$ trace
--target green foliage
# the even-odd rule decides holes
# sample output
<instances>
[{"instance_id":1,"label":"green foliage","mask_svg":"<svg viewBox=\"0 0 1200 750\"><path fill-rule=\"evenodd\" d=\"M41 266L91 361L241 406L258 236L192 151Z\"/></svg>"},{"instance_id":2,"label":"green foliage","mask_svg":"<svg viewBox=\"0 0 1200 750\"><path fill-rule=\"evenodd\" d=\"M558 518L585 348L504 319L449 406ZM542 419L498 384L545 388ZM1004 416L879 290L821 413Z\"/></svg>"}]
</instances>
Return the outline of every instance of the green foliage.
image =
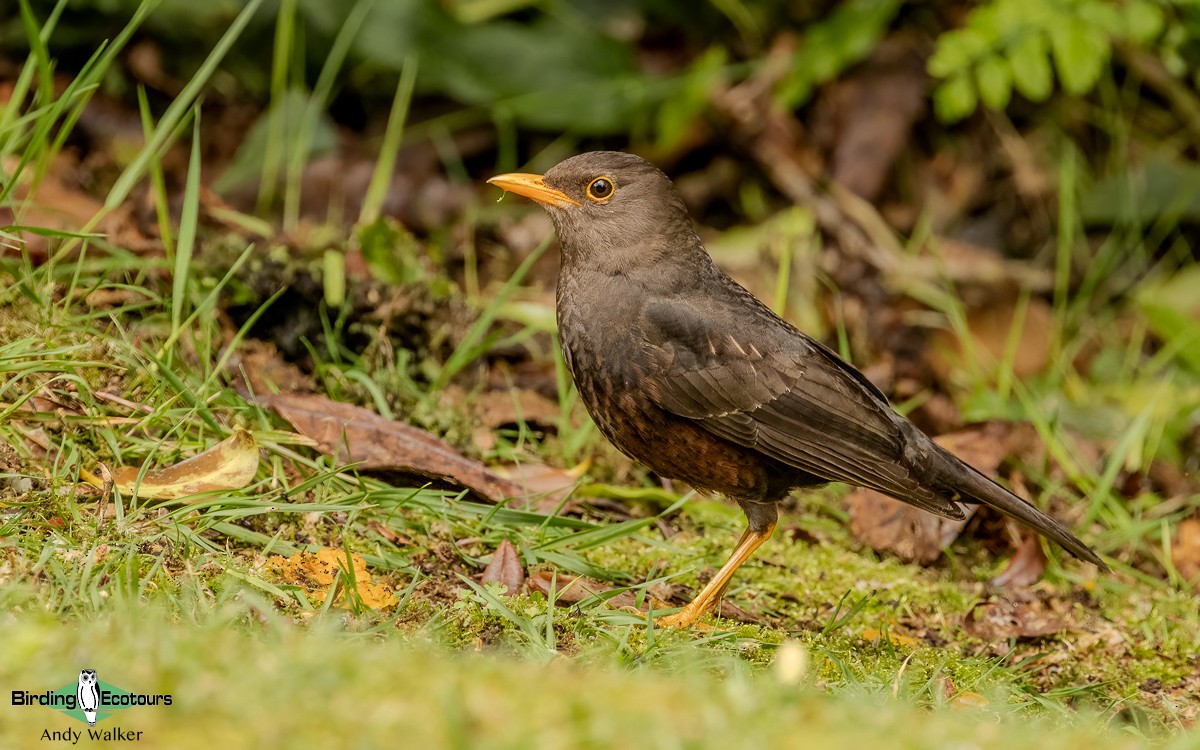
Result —
<instances>
[{"instance_id":1,"label":"green foliage","mask_svg":"<svg viewBox=\"0 0 1200 750\"><path fill-rule=\"evenodd\" d=\"M1200 297L1197 293L1200 288L1200 265L1192 265L1181 270L1157 283L1148 284L1139 292L1136 303L1165 344L1164 351L1169 354L1178 356L1180 361L1195 374L1200 375Z\"/></svg>"},{"instance_id":2,"label":"green foliage","mask_svg":"<svg viewBox=\"0 0 1200 750\"><path fill-rule=\"evenodd\" d=\"M673 94L667 97L658 109L656 135L658 147L669 150L683 140L695 119L707 108L711 88L722 77L727 60L727 53L723 48L714 46L694 61Z\"/></svg>"},{"instance_id":3,"label":"green foliage","mask_svg":"<svg viewBox=\"0 0 1200 750\"><path fill-rule=\"evenodd\" d=\"M1151 155L1143 164L1133 166L1126 172L1111 176L1097 182L1081 195L1081 212L1084 222L1092 226L1118 226L1126 222L1143 228L1156 221L1200 223L1200 166L1174 158L1169 153Z\"/></svg>"},{"instance_id":4,"label":"green foliage","mask_svg":"<svg viewBox=\"0 0 1200 750\"><path fill-rule=\"evenodd\" d=\"M854 0L837 6L828 16L807 29L792 58L788 72L777 91L777 96L782 103L791 107L798 106L809 99L817 86L833 79L846 68L866 57L884 35L901 4L898 0Z\"/></svg>"},{"instance_id":5,"label":"green foliage","mask_svg":"<svg viewBox=\"0 0 1200 750\"><path fill-rule=\"evenodd\" d=\"M539 14L526 23L496 17L485 23L465 23L437 3L395 0L377 5L354 45L357 53L374 64L399 72L407 55L417 54L431 63L423 66L417 86L419 92L438 92L467 105L499 105L521 125L548 130L573 130L594 135L627 130L635 113L646 105L647 81L637 72L632 48L591 25L560 15ZM307 0L301 4L314 24L329 16L325 1Z\"/></svg>"},{"instance_id":6,"label":"green foliage","mask_svg":"<svg viewBox=\"0 0 1200 750\"><path fill-rule=\"evenodd\" d=\"M214 182L213 188L223 193L237 188L259 177L263 171L269 148L273 145L287 153L298 147L300 124L304 114L309 109L309 96L296 87L284 92L250 128L229 165ZM337 146L337 134L334 124L328 116L322 113L316 122L308 148L309 156L320 156L330 152Z\"/></svg>"},{"instance_id":7,"label":"green foliage","mask_svg":"<svg viewBox=\"0 0 1200 750\"><path fill-rule=\"evenodd\" d=\"M928 67L930 73L943 80L933 95L938 118L951 123L973 113L980 102L991 109L1004 109L1010 101L1014 90L1034 102L1046 101L1053 92L1054 73L1064 92L1075 97L1093 90L1110 61L1115 44L1126 42L1138 45L1150 45L1162 35L1167 21L1163 4L1152 0L1132 0L1116 4L1103 0L994 0L970 13L964 27L942 34Z\"/></svg>"}]
</instances>

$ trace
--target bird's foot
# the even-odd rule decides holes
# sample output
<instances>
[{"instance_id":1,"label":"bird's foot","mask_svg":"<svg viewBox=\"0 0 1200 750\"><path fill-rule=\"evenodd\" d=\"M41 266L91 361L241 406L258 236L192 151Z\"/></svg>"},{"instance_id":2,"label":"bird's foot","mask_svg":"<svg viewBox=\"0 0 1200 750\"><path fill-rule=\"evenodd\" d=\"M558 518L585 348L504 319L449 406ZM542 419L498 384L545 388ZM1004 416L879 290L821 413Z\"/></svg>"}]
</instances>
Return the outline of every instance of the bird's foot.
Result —
<instances>
[{"instance_id":1,"label":"bird's foot","mask_svg":"<svg viewBox=\"0 0 1200 750\"><path fill-rule=\"evenodd\" d=\"M699 630L720 630L718 628L699 622L700 618L715 606L716 601L710 601L705 598L698 597L676 613L654 619L656 627L687 628L693 628Z\"/></svg>"},{"instance_id":2,"label":"bird's foot","mask_svg":"<svg viewBox=\"0 0 1200 750\"><path fill-rule=\"evenodd\" d=\"M728 629L709 624L695 620L678 619L680 612L675 615L661 617L654 620L656 627L665 628L682 628L705 632L729 632Z\"/></svg>"}]
</instances>

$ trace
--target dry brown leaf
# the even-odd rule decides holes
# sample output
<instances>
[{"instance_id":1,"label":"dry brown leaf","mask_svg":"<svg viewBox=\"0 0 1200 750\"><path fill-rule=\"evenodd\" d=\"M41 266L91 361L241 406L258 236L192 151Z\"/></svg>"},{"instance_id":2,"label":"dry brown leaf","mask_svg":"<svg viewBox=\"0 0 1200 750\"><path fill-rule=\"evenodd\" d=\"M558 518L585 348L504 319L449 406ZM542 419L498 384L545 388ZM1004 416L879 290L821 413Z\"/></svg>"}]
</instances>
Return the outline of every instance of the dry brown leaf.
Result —
<instances>
[{"instance_id":1,"label":"dry brown leaf","mask_svg":"<svg viewBox=\"0 0 1200 750\"><path fill-rule=\"evenodd\" d=\"M1025 532L1021 543L1004 571L990 581L991 585L1001 588L1020 588L1029 586L1038 581L1045 572L1047 560L1040 538L1031 532Z\"/></svg>"},{"instance_id":2,"label":"dry brown leaf","mask_svg":"<svg viewBox=\"0 0 1200 750\"><path fill-rule=\"evenodd\" d=\"M836 141L832 161L832 177L866 200L875 201L885 186L893 163L908 143L912 124L924 113L928 80L921 57L908 37L897 36L884 41L866 62L831 87L832 94L821 101L831 103L835 114L830 128Z\"/></svg>"},{"instance_id":3,"label":"dry brown leaf","mask_svg":"<svg viewBox=\"0 0 1200 750\"><path fill-rule=\"evenodd\" d=\"M557 423L561 415L561 410L559 405L534 391L526 389L509 389L488 391L477 396L473 405L481 423L486 427L495 428L524 421L529 424L551 425Z\"/></svg>"},{"instance_id":4,"label":"dry brown leaf","mask_svg":"<svg viewBox=\"0 0 1200 750\"><path fill-rule=\"evenodd\" d=\"M31 170L25 170L15 186L13 196L16 200L13 205L22 205L20 225L69 232L76 232L86 225L104 207L101 202L63 182L57 175L68 170L68 164L65 158L59 158L38 184L35 191L29 191ZM17 231L16 235L27 243L27 252L36 259L46 256L51 239L43 235ZM0 225L13 224L16 218L8 208L0 208ZM16 174L16 157L7 157L3 165L6 174Z\"/></svg>"},{"instance_id":5,"label":"dry brown leaf","mask_svg":"<svg viewBox=\"0 0 1200 750\"><path fill-rule=\"evenodd\" d=\"M985 372L995 372L1005 359L1013 329L1018 317L1017 301L1014 295L967 311L967 322L971 336L971 353ZM1048 303L1033 297L1026 306L1012 364L1012 373L1019 379L1030 378L1043 372L1049 363L1050 341L1054 331L1052 311ZM940 382L947 382L953 370L963 359L965 354L961 339L954 332L940 331L930 338L927 358Z\"/></svg>"},{"instance_id":6,"label":"dry brown leaf","mask_svg":"<svg viewBox=\"0 0 1200 750\"><path fill-rule=\"evenodd\" d=\"M612 586L580 576L542 570L536 572L529 577L526 584L529 591L539 591L549 599L553 593L555 603L561 606L575 604L613 589ZM623 591L608 599L606 603L615 608L636 607L636 598L631 592Z\"/></svg>"},{"instance_id":7,"label":"dry brown leaf","mask_svg":"<svg viewBox=\"0 0 1200 750\"><path fill-rule=\"evenodd\" d=\"M907 562L932 563L948 545L954 541L976 511L977 506L958 503L966 516L965 520L957 521L940 517L872 490L859 488L846 499L851 513L851 530L857 539L878 550L891 552ZM934 441L988 476L994 476L1002 462L1018 448L1032 429L1027 425L996 421L991 421L957 432L937 437Z\"/></svg>"},{"instance_id":8,"label":"dry brown leaf","mask_svg":"<svg viewBox=\"0 0 1200 750\"><path fill-rule=\"evenodd\" d=\"M173 465L146 471L139 484L138 478L141 468L134 466L117 467L112 473L113 483L123 492L134 493L142 499L167 500L205 492L240 489L252 483L259 464L258 446L250 433L242 429L236 429L231 437L197 455Z\"/></svg>"},{"instance_id":9,"label":"dry brown leaf","mask_svg":"<svg viewBox=\"0 0 1200 750\"><path fill-rule=\"evenodd\" d=\"M267 394L277 392L293 392L309 390L313 387L313 377L282 357L274 344L254 339L245 339L230 359L227 368L232 373L242 376L253 393L258 394Z\"/></svg>"},{"instance_id":10,"label":"dry brown leaf","mask_svg":"<svg viewBox=\"0 0 1200 750\"><path fill-rule=\"evenodd\" d=\"M964 616L963 627L971 636L988 641L1006 640L1010 638L1035 638L1067 631L1072 626L1063 615L1053 609L1052 604L1041 600L1017 601L1002 598L978 603Z\"/></svg>"},{"instance_id":11,"label":"dry brown leaf","mask_svg":"<svg viewBox=\"0 0 1200 750\"><path fill-rule=\"evenodd\" d=\"M357 464L361 469L402 473L465 487L481 498L491 502L499 502L507 498L521 496L521 487L487 469L483 464L463 456L452 447L426 431L397 421L387 419L362 407L333 401L323 396L291 393L261 396L260 401L275 410L299 432L317 443L318 449L344 463Z\"/></svg>"},{"instance_id":12,"label":"dry brown leaf","mask_svg":"<svg viewBox=\"0 0 1200 750\"><path fill-rule=\"evenodd\" d=\"M498 583L504 586L509 594L517 594L525 580L525 576L518 552L514 546L509 540L505 539L499 545L483 572L480 581L483 585L490 582Z\"/></svg>"},{"instance_id":13,"label":"dry brown leaf","mask_svg":"<svg viewBox=\"0 0 1200 750\"><path fill-rule=\"evenodd\" d=\"M1195 587L1200 588L1200 519L1190 518L1181 522L1172 545L1172 563L1181 576Z\"/></svg>"},{"instance_id":14,"label":"dry brown leaf","mask_svg":"<svg viewBox=\"0 0 1200 750\"><path fill-rule=\"evenodd\" d=\"M19 221L20 226L67 232L79 232L102 210L103 204L63 177L78 169L74 157L61 152L31 192L32 170L25 169L13 190L14 204L22 206ZM144 237L134 226L131 205L124 204L109 213L90 230L104 235L116 245L137 252L161 247L161 243ZM25 243L25 250L35 262L42 263L55 240L44 234L14 230L12 234ZM17 216L9 207L0 207L0 226L17 223ZM15 157L8 157L1 166L9 174L14 174L16 165Z\"/></svg>"},{"instance_id":15,"label":"dry brown leaf","mask_svg":"<svg viewBox=\"0 0 1200 750\"><path fill-rule=\"evenodd\" d=\"M944 548L954 541L976 510L975 506L959 504L965 515L964 520L947 519L922 510L873 490L858 488L846 499L851 515L851 530L857 539L877 550L891 552L904 561L928 565L937 559Z\"/></svg>"},{"instance_id":16,"label":"dry brown leaf","mask_svg":"<svg viewBox=\"0 0 1200 750\"><path fill-rule=\"evenodd\" d=\"M347 588L350 584L350 571L353 571L353 583L358 601L372 609L381 609L394 606L397 602L394 591L385 585L372 582L372 575L367 571L364 559L359 554L351 554L348 567L346 553L343 549L322 548L317 553L301 552L290 557L270 556L265 567L273 573L277 580L283 583L299 586L315 601L324 602L335 580L340 574L345 585L339 588L335 606L348 608Z\"/></svg>"},{"instance_id":17,"label":"dry brown leaf","mask_svg":"<svg viewBox=\"0 0 1200 750\"><path fill-rule=\"evenodd\" d=\"M590 461L586 461L571 469L566 470L535 463L507 464L489 467L498 475L513 482L522 488L524 496L538 496L535 506L539 512L552 513L558 508L590 466Z\"/></svg>"}]
</instances>

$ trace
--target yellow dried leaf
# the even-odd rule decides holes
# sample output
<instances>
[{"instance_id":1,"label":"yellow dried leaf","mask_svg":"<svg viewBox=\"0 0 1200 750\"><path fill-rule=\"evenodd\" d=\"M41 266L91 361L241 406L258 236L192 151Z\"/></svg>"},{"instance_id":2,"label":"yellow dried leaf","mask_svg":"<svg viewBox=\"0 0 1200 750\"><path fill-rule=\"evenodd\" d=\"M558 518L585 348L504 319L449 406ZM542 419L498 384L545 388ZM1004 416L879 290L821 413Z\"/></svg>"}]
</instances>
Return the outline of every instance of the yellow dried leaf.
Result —
<instances>
[{"instance_id":1,"label":"yellow dried leaf","mask_svg":"<svg viewBox=\"0 0 1200 750\"><path fill-rule=\"evenodd\" d=\"M141 467L121 466L112 471L113 482L122 492L133 493L143 499L167 500L204 492L239 489L248 485L253 479L259 464L258 448L252 434L238 428L231 437L197 455L173 465L146 471L139 484L138 477Z\"/></svg>"},{"instance_id":2,"label":"yellow dried leaf","mask_svg":"<svg viewBox=\"0 0 1200 750\"><path fill-rule=\"evenodd\" d=\"M955 708L964 709L977 709L987 707L990 702L988 698L978 693L970 691L965 691L956 695L950 699L950 705Z\"/></svg>"},{"instance_id":3,"label":"yellow dried leaf","mask_svg":"<svg viewBox=\"0 0 1200 750\"><path fill-rule=\"evenodd\" d=\"M348 570L345 551L340 549L324 548L315 553L301 552L287 558L272 555L267 562L267 569L275 574L277 580L283 583L299 586L315 601L323 602L338 575L345 575L343 579L347 584L350 578L344 571ZM353 579L358 599L366 608L379 609L394 606L397 602L394 591L385 585L371 582L372 576L367 570L365 561L360 555L351 554L349 569L353 571ZM344 587L339 590L335 606L349 608Z\"/></svg>"},{"instance_id":4,"label":"yellow dried leaf","mask_svg":"<svg viewBox=\"0 0 1200 750\"><path fill-rule=\"evenodd\" d=\"M885 634L883 631L873 628L863 630L861 637L866 641L871 642L875 642L886 638L891 643L895 645L902 645L916 648L921 643L915 638L890 631Z\"/></svg>"}]
</instances>

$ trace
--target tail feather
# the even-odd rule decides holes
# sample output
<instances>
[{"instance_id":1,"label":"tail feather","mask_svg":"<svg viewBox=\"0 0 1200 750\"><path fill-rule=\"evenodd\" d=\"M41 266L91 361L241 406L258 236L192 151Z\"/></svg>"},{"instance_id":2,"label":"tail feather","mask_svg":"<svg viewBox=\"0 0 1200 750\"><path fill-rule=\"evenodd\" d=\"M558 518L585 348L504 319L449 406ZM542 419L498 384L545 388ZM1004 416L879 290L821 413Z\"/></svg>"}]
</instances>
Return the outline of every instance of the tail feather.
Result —
<instances>
[{"instance_id":1,"label":"tail feather","mask_svg":"<svg viewBox=\"0 0 1200 750\"><path fill-rule=\"evenodd\" d=\"M953 455L943 450L939 450L941 460L935 470L940 483L946 490L958 494L963 502L976 502L989 506L1022 523L1055 542L1076 557L1094 564L1104 572L1109 572L1109 567L1093 550L1076 537L1059 522L1018 497Z\"/></svg>"}]
</instances>

